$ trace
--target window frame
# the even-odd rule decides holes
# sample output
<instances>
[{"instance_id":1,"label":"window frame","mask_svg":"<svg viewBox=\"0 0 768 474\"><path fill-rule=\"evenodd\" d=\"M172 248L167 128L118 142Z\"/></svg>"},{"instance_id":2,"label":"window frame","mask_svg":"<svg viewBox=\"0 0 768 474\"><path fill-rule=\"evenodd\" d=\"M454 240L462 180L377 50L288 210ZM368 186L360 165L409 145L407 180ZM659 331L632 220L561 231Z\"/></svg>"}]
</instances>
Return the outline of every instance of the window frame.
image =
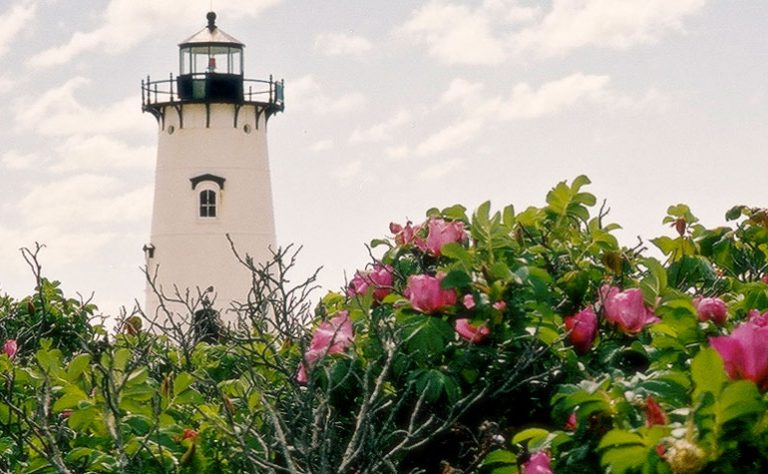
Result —
<instances>
[{"instance_id":1,"label":"window frame","mask_svg":"<svg viewBox=\"0 0 768 474\"><path fill-rule=\"evenodd\" d=\"M221 215L222 207L222 196L225 182L225 178L209 174L203 174L190 179L192 189L195 195L195 212L198 219L203 220L217 220Z\"/></svg>"},{"instance_id":2,"label":"window frame","mask_svg":"<svg viewBox=\"0 0 768 474\"><path fill-rule=\"evenodd\" d=\"M213 219L217 218L217 211L218 201L217 197L218 193L212 189L201 189L198 194L198 218Z\"/></svg>"}]
</instances>

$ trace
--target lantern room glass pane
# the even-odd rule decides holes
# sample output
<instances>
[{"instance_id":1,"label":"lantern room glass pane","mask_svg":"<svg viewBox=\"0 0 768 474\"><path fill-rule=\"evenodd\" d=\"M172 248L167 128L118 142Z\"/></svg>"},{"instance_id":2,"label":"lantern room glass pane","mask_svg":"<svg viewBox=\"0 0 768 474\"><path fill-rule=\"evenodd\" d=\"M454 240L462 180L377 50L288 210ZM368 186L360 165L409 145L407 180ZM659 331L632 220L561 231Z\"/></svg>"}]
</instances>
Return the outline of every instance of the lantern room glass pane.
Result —
<instances>
[{"instance_id":1,"label":"lantern room glass pane","mask_svg":"<svg viewBox=\"0 0 768 474\"><path fill-rule=\"evenodd\" d=\"M242 50L238 49L230 49L230 68L232 74L243 74L242 61Z\"/></svg>"},{"instance_id":2,"label":"lantern room glass pane","mask_svg":"<svg viewBox=\"0 0 768 474\"><path fill-rule=\"evenodd\" d=\"M190 54L188 49L180 49L180 74L188 74L191 72L190 67L191 67Z\"/></svg>"},{"instance_id":3,"label":"lantern room glass pane","mask_svg":"<svg viewBox=\"0 0 768 474\"><path fill-rule=\"evenodd\" d=\"M206 50L206 52L202 54L196 52L193 56L193 73L203 73L208 72L209 58Z\"/></svg>"},{"instance_id":4,"label":"lantern room glass pane","mask_svg":"<svg viewBox=\"0 0 768 474\"><path fill-rule=\"evenodd\" d=\"M182 75L187 74L198 74L209 73L230 74L243 75L242 48L226 46L208 45L203 46L185 47L180 50L180 70Z\"/></svg>"}]
</instances>

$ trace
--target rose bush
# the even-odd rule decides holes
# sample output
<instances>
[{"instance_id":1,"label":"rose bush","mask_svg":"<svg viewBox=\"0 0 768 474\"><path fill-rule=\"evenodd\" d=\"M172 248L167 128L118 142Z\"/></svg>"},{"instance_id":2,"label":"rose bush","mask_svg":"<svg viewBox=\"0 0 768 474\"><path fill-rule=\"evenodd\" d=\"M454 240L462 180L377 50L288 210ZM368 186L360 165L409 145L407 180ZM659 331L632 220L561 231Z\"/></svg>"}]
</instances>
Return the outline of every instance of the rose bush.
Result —
<instances>
[{"instance_id":1,"label":"rose bush","mask_svg":"<svg viewBox=\"0 0 768 474\"><path fill-rule=\"evenodd\" d=\"M117 332L108 337L97 323L74 327L95 310L88 303L65 299L54 285L38 275L35 296L19 300L0 298L0 340L6 341L0 362L0 472L211 472L339 472L624 473L767 472L768 460L768 210L738 206L725 213L730 225L706 229L684 204L670 207L664 220L674 235L652 239L664 260L648 256L644 246L620 247L603 207L594 213L596 198L583 189L590 181L582 176L552 188L543 207L492 209L487 202L470 214L461 206L429 210L422 223L390 224L390 236L370 242L375 260L361 268L340 291L326 294L311 312L306 298L313 280L291 287L285 275L293 256L278 252L274 260L260 267L243 258L253 275L254 289L233 307L239 324L201 336L192 323L195 314L216 315L206 300L183 300L187 310L167 315L180 324L168 324L126 313Z\"/></svg>"}]
</instances>

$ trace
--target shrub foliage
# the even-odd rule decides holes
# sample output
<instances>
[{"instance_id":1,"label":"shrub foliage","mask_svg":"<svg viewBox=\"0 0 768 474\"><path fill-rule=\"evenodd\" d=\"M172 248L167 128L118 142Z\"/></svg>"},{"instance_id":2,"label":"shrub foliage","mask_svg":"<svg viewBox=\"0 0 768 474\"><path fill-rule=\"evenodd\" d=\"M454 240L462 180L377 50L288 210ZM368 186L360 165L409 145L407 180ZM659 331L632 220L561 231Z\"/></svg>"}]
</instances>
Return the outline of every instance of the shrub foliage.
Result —
<instances>
[{"instance_id":1,"label":"shrub foliage","mask_svg":"<svg viewBox=\"0 0 768 474\"><path fill-rule=\"evenodd\" d=\"M263 472L318 473L406 472L559 473L610 472L616 473L768 472L768 262L768 210L737 206L726 212L728 226L705 228L684 204L668 208L669 234L650 241L659 251L619 246L604 205L584 189L590 180L582 176L560 183L547 194L545 206L493 211L487 202L470 214L461 206L429 210L423 223L391 223L389 237L370 242L372 260L341 291L326 293L314 307L310 303L315 275L296 284L290 274L298 252L291 247L275 251L270 262L260 263L234 253L251 271L253 288L240 302L220 308L207 292L164 294L158 314L146 315L139 310L121 316L117 330L109 334L94 316L96 308L86 301L65 298L57 283L43 278L36 249L23 251L37 280L34 295L21 299L0 297L0 336L5 342L0 361L0 471L18 473L222 473Z\"/></svg>"}]
</instances>

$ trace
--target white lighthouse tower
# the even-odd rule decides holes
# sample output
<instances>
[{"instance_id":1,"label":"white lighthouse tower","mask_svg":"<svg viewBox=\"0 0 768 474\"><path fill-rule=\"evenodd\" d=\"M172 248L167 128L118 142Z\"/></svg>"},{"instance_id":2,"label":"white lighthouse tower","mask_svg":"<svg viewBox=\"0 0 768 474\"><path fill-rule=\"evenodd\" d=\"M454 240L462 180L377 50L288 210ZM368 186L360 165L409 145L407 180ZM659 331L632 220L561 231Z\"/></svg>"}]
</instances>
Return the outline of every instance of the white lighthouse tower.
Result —
<instances>
[{"instance_id":1,"label":"white lighthouse tower","mask_svg":"<svg viewBox=\"0 0 768 474\"><path fill-rule=\"evenodd\" d=\"M156 288L169 298L188 293L194 299L203 294L226 322L227 310L233 300L245 300L250 284L250 273L235 258L226 235L229 235L241 255L250 254L256 262L269 258L269 247L276 245L267 146L267 122L272 115L283 110L283 81L244 79L243 44L217 27L215 13L209 12L207 26L180 44L180 71L176 78L142 81L142 109L152 114L158 121L158 144L153 212L150 241L144 248L147 267ZM158 310L160 301L149 283L146 298L146 316L162 321L166 313Z\"/></svg>"}]
</instances>

